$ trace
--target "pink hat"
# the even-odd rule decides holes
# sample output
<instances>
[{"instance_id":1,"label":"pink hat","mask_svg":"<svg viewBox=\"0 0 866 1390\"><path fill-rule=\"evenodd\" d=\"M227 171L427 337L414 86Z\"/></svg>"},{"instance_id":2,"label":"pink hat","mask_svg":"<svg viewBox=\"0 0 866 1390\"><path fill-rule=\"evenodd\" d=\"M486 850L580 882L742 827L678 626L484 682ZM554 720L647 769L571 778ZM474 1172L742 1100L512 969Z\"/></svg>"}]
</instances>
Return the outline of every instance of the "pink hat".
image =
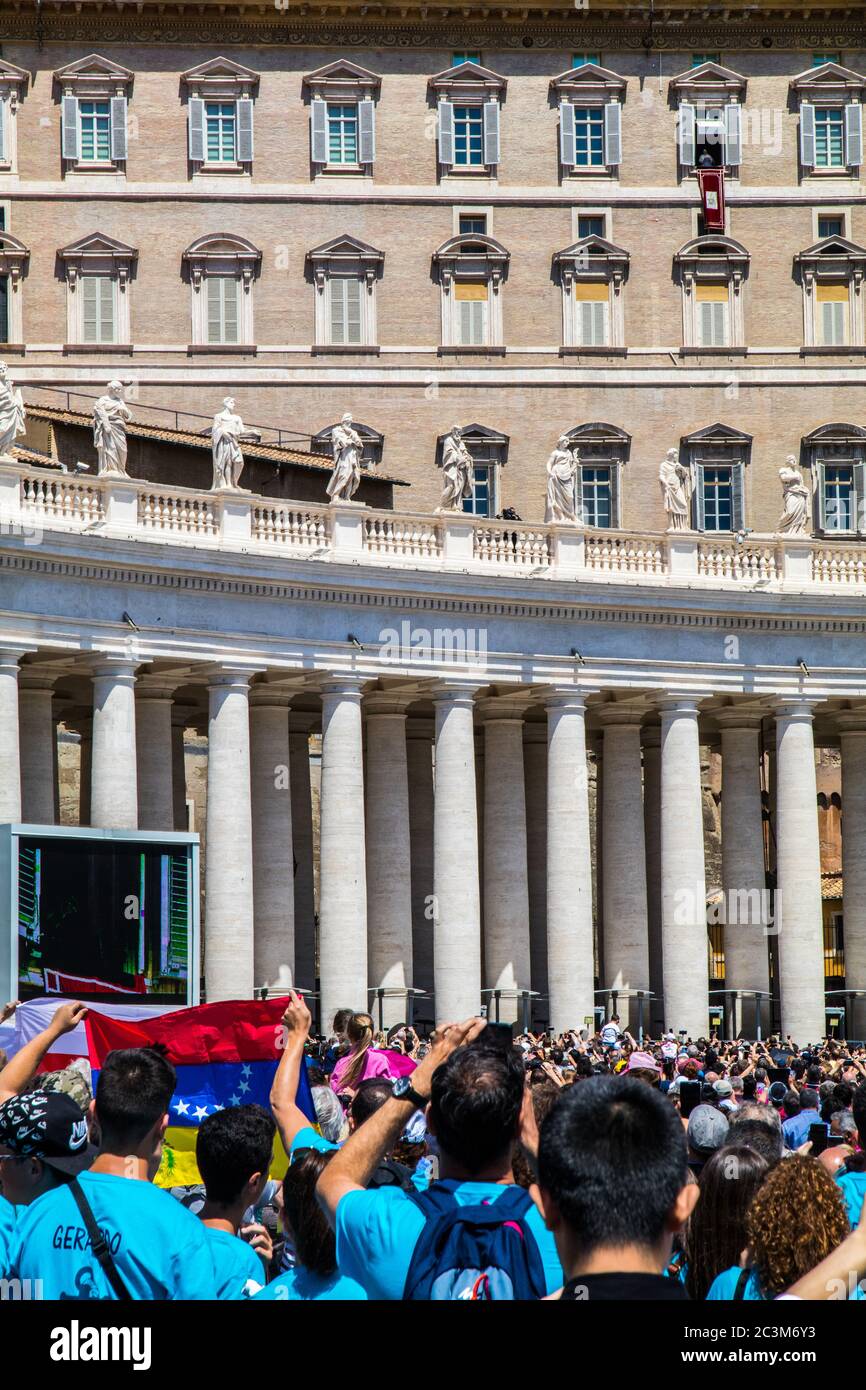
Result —
<instances>
[{"instance_id":1,"label":"pink hat","mask_svg":"<svg viewBox=\"0 0 866 1390\"><path fill-rule=\"evenodd\" d=\"M638 1051L632 1053L629 1058L626 1070L630 1071L638 1069L652 1071L657 1075L660 1074L660 1069L652 1055L644 1051Z\"/></svg>"}]
</instances>

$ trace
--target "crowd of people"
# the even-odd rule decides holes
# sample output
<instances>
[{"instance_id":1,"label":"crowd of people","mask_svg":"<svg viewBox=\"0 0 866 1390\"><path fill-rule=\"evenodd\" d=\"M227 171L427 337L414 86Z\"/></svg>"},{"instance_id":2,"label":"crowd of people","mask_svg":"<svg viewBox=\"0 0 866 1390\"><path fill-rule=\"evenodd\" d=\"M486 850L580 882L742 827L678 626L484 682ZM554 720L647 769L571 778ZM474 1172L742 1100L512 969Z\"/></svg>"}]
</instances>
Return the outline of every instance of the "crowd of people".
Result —
<instances>
[{"instance_id":1,"label":"crowd of people","mask_svg":"<svg viewBox=\"0 0 866 1390\"><path fill-rule=\"evenodd\" d=\"M199 1185L168 1190L155 1185L177 1077L162 1048L142 1047L110 1052L86 1106L56 1085L45 1056L87 1013L82 1003L61 1004L48 1027L0 1070L0 1286L3 1296L54 1299L721 1301L866 1298L866 1050L832 1040L806 1047L776 1036L766 1043L668 1034L637 1040L612 1016L595 1035L524 1032L477 1017L423 1034L405 1024L378 1035L369 1014L340 1010L327 1037L316 1035L304 1000L289 996L269 1105L231 1105L208 1116L196 1132ZM310 1084L317 1123L298 1105L302 1068Z\"/></svg>"}]
</instances>

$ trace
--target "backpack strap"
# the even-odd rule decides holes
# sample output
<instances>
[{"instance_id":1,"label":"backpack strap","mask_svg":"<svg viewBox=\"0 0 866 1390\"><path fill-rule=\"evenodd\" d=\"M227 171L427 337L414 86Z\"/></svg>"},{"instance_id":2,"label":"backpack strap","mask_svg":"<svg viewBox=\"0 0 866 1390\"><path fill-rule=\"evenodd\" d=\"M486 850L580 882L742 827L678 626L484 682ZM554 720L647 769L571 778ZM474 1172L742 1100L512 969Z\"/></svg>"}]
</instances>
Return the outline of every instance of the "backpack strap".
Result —
<instances>
[{"instance_id":1,"label":"backpack strap","mask_svg":"<svg viewBox=\"0 0 866 1390\"><path fill-rule=\"evenodd\" d=\"M745 1267L740 1272L732 1298L733 1301L743 1301L745 1297L745 1290L753 1271L751 1267Z\"/></svg>"},{"instance_id":2,"label":"backpack strap","mask_svg":"<svg viewBox=\"0 0 866 1390\"><path fill-rule=\"evenodd\" d=\"M123 1301L133 1301L132 1296L116 1267L102 1231L98 1226L93 1211L76 1176L68 1183L68 1187L81 1215L90 1238L92 1251L118 1300Z\"/></svg>"}]
</instances>

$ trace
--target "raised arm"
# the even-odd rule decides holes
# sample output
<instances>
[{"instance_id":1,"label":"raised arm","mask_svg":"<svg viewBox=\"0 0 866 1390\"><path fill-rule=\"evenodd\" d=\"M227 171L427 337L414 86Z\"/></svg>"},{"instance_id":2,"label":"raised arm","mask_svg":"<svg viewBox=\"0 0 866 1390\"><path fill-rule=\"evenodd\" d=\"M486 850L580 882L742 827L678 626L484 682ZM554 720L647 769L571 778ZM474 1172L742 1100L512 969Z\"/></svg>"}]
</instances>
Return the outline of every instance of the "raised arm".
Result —
<instances>
[{"instance_id":1,"label":"raised arm","mask_svg":"<svg viewBox=\"0 0 866 1390\"><path fill-rule=\"evenodd\" d=\"M316 1190L318 1201L333 1229L336 1225L336 1213L339 1202L349 1192L364 1189L386 1153L392 1148L417 1106L413 1100L392 1097L358 1128L322 1172ZM435 1033L432 1048L411 1075L411 1089L428 1101L434 1073L454 1050L474 1040L486 1025L486 1020L475 1017L460 1024L447 1025Z\"/></svg>"},{"instance_id":2,"label":"raised arm","mask_svg":"<svg viewBox=\"0 0 866 1390\"><path fill-rule=\"evenodd\" d=\"M301 1067L304 1063L304 1048L312 1020L310 1012L302 997L293 992L282 1019L284 1043L283 1053L273 1081L270 1096L270 1104L280 1137L288 1155L294 1140L301 1130L310 1126L311 1121L298 1107L296 1099Z\"/></svg>"},{"instance_id":3,"label":"raised arm","mask_svg":"<svg viewBox=\"0 0 866 1390\"><path fill-rule=\"evenodd\" d=\"M77 1002L62 1005L56 1010L48 1027L18 1052L0 1073L0 1103L20 1093L35 1074L40 1064L52 1045L62 1036L70 1032L84 1020L88 1011L86 1006Z\"/></svg>"}]
</instances>

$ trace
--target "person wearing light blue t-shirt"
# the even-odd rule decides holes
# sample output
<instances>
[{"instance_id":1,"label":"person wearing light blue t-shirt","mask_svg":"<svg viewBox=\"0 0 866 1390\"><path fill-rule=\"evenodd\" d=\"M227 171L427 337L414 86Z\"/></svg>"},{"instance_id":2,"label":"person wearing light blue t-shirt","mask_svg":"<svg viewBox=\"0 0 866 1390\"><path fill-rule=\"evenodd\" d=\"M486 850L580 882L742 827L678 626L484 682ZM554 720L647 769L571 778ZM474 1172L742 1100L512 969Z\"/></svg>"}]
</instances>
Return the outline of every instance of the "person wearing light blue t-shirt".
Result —
<instances>
[{"instance_id":1,"label":"person wearing light blue t-shirt","mask_svg":"<svg viewBox=\"0 0 866 1390\"><path fill-rule=\"evenodd\" d=\"M203 1224L169 1194L152 1186L162 1155L163 1136L168 1123L168 1105L176 1087L175 1068L156 1049L138 1048L111 1052L103 1062L91 1110L102 1139L91 1167L74 1180L92 1221L102 1233L108 1253L101 1261L93 1252L87 1218L78 1205L69 1181L41 1194L18 1218L12 1252L12 1274L23 1280L40 1280L43 1299L74 1301L118 1299L118 1280L133 1300L210 1299L217 1297L214 1265Z\"/></svg>"},{"instance_id":2,"label":"person wearing light blue t-shirt","mask_svg":"<svg viewBox=\"0 0 866 1390\"><path fill-rule=\"evenodd\" d=\"M196 1161L205 1186L205 1202L199 1214L205 1229L214 1262L219 1299L237 1299L252 1296L264 1287L273 1250L270 1234L262 1223L244 1225L245 1213L259 1203L264 1194L272 1161L276 1127L272 1117L261 1105L249 1104L224 1108L205 1118L199 1128L196 1143Z\"/></svg>"},{"instance_id":3,"label":"person wearing light blue t-shirt","mask_svg":"<svg viewBox=\"0 0 866 1390\"><path fill-rule=\"evenodd\" d=\"M9 1267L10 1251L14 1234L16 1222L16 1208L0 1195L0 1278L6 1277Z\"/></svg>"},{"instance_id":4,"label":"person wearing light blue t-shirt","mask_svg":"<svg viewBox=\"0 0 866 1390\"><path fill-rule=\"evenodd\" d=\"M283 1272L255 1297L273 1301L364 1301L368 1298L364 1288L337 1267L335 1238L316 1199L316 1182L336 1153L336 1146L321 1147L307 1143L293 1151L291 1164L284 1177L282 1187L283 1223L287 1244L293 1248L295 1265ZM315 1137L313 1130L306 1133Z\"/></svg>"},{"instance_id":5,"label":"person wearing light blue t-shirt","mask_svg":"<svg viewBox=\"0 0 866 1390\"><path fill-rule=\"evenodd\" d=\"M337 1262L340 1272L362 1283L370 1299L402 1300L415 1248L428 1219L413 1194L393 1187L367 1191L366 1185L382 1155L392 1148L412 1109L427 1108L427 1125L439 1144L441 1181L435 1187L449 1191L458 1206L495 1204L514 1185L512 1162L515 1146L529 1135L523 1114L526 1097L522 1059L515 1050L484 1034L485 1021L476 1018L443 1031L412 1075L395 1083L393 1096L350 1139L323 1171L316 1190L337 1237ZM544 1284L537 1294L554 1293L563 1283L562 1268L553 1236L536 1207L531 1205L523 1220L538 1249Z\"/></svg>"}]
</instances>

